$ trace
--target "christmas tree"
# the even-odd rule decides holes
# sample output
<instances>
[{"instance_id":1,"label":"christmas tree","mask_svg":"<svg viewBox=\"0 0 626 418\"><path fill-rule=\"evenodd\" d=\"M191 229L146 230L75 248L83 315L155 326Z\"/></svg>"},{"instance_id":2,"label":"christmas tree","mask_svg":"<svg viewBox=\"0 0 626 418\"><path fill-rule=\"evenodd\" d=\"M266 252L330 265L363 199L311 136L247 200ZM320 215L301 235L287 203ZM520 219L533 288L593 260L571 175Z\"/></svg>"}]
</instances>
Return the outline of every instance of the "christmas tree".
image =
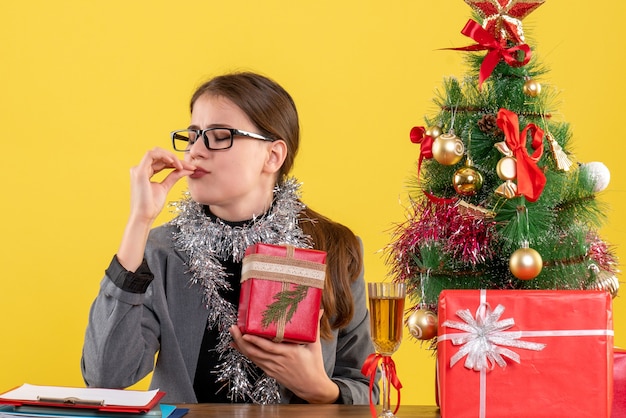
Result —
<instances>
[{"instance_id":1,"label":"christmas tree","mask_svg":"<svg viewBox=\"0 0 626 418\"><path fill-rule=\"evenodd\" d=\"M541 84L547 73L525 38L521 21L545 0L464 0L476 13L460 32L476 42L472 45L453 49L467 55L468 73L461 78L452 77L445 79L434 100L438 112L425 118L425 126L416 126L410 132L410 140L419 145L416 173L409 181L409 204L406 221L394 228L387 255L394 281L406 283L412 309L407 325L417 339L428 340L436 335L435 315L439 293L444 289L606 289L615 296L619 287L616 257L610 245L601 239L598 231L605 222L606 207L596 197L607 186L610 175L603 163L579 163L574 156L572 144L573 133L568 122L554 118L557 88Z\"/></svg>"}]
</instances>

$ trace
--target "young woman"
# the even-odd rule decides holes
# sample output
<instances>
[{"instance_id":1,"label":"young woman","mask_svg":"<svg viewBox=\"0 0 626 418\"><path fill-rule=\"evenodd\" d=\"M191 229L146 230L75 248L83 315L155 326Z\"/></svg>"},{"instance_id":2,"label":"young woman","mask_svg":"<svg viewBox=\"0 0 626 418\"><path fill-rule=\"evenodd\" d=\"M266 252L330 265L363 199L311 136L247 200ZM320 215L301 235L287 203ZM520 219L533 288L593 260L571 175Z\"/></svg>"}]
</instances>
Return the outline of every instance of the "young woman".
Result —
<instances>
[{"instance_id":1,"label":"young woman","mask_svg":"<svg viewBox=\"0 0 626 418\"><path fill-rule=\"evenodd\" d=\"M369 382L360 370L368 354L375 352L370 340L364 285L361 242L349 229L309 209L299 199L299 184L289 175L299 144L299 123L295 105L289 94L274 81L254 73L236 73L216 77L199 87L191 99L191 125L186 129L172 132L173 147L185 156L159 148L147 152L139 164L131 170L131 211L118 251L108 268L91 310L83 348L82 373L88 386L126 388L153 371L151 386L166 392L165 401L172 403L218 402L291 403L369 403ZM327 252L327 274L320 313L320 337L313 343L304 345L274 342L254 335L242 335L236 324L242 257L247 246L259 242L320 249ZM176 203L178 214L170 223L154 228L152 223L164 207L168 192L175 183L187 176L188 196ZM170 171L161 182L151 180L154 175L165 170Z\"/></svg>"}]
</instances>

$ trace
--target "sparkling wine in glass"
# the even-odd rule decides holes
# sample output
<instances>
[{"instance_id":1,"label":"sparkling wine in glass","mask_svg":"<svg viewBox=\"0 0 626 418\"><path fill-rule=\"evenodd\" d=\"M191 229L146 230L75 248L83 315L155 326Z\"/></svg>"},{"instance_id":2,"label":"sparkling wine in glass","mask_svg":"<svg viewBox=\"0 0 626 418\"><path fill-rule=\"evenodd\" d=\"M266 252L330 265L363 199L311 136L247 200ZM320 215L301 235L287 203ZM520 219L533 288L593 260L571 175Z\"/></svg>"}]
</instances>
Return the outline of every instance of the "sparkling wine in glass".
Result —
<instances>
[{"instance_id":1,"label":"sparkling wine in glass","mask_svg":"<svg viewBox=\"0 0 626 418\"><path fill-rule=\"evenodd\" d=\"M390 408L390 378L396 376L390 376L390 372L396 373L389 368L391 356L399 347L402 339L403 331L403 323L405 298L406 292L404 283L377 282L368 284L368 290L371 332L372 340L378 354L384 357L381 365L382 377L382 410L378 417L396 417Z\"/></svg>"}]
</instances>

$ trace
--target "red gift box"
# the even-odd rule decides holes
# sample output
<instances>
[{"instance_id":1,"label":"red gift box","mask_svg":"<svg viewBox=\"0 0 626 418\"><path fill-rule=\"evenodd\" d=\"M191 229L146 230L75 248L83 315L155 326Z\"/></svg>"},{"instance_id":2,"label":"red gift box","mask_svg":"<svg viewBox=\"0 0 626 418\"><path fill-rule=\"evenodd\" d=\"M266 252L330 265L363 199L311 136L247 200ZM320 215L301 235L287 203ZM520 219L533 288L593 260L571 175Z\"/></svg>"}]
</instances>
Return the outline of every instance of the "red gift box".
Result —
<instances>
[{"instance_id":1,"label":"red gift box","mask_svg":"<svg viewBox=\"0 0 626 418\"><path fill-rule=\"evenodd\" d=\"M318 330L322 291L324 287L326 252L315 250L259 243L248 248L243 259L240 295L237 324L243 333L258 335L279 342L310 343L316 340Z\"/></svg>"},{"instance_id":2,"label":"red gift box","mask_svg":"<svg viewBox=\"0 0 626 418\"><path fill-rule=\"evenodd\" d=\"M613 330L611 297L607 292L595 291L443 290L439 296L439 330L437 350L439 398L442 417L521 417L591 417L610 417L613 386Z\"/></svg>"},{"instance_id":3,"label":"red gift box","mask_svg":"<svg viewBox=\"0 0 626 418\"><path fill-rule=\"evenodd\" d=\"M621 418L626 417L626 349L619 348L615 347L614 352L614 398L611 418Z\"/></svg>"}]
</instances>

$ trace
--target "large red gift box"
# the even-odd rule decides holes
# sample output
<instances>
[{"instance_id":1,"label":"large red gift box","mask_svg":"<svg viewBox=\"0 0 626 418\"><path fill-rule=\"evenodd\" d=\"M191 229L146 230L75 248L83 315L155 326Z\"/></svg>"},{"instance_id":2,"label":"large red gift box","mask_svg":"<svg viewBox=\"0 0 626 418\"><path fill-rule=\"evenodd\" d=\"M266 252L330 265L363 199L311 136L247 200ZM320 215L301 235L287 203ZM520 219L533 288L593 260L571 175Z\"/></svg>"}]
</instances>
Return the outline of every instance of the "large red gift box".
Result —
<instances>
[{"instance_id":1,"label":"large red gift box","mask_svg":"<svg viewBox=\"0 0 626 418\"><path fill-rule=\"evenodd\" d=\"M589 417L593 418L610 417L613 387L613 329L611 297L609 293L597 291L469 290L445 290L440 293L439 308L439 325L437 347L438 393L442 418L485 417L527 418L550 417Z\"/></svg>"},{"instance_id":2,"label":"large red gift box","mask_svg":"<svg viewBox=\"0 0 626 418\"><path fill-rule=\"evenodd\" d=\"M613 408L611 418L622 418L626 417L626 349L619 348L615 347L614 352L614 395Z\"/></svg>"},{"instance_id":3,"label":"large red gift box","mask_svg":"<svg viewBox=\"0 0 626 418\"><path fill-rule=\"evenodd\" d=\"M243 259L240 295L237 324L243 333L258 335L278 342L309 343L316 341L319 322L322 290L325 282L325 270L326 252L315 250L259 243L248 248Z\"/></svg>"}]
</instances>

